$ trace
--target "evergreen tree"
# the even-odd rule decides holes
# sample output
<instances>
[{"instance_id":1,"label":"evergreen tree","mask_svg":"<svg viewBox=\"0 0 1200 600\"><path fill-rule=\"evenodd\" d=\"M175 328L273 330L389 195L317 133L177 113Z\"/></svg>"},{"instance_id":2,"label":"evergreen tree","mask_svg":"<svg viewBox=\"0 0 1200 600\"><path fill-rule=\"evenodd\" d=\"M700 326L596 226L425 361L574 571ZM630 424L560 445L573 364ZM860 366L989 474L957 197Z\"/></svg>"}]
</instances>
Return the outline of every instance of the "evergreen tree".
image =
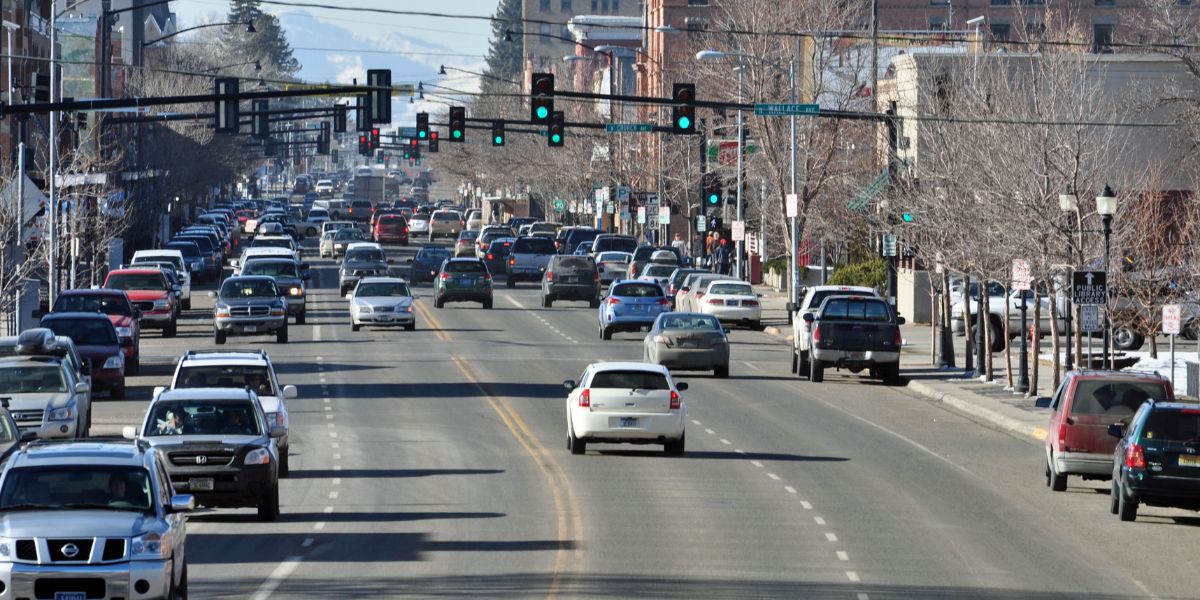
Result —
<instances>
[{"instance_id":1,"label":"evergreen tree","mask_svg":"<svg viewBox=\"0 0 1200 600\"><path fill-rule=\"evenodd\" d=\"M518 82L523 71L523 29L521 0L500 0L492 25L492 37L486 59L484 73L489 76L482 79L481 88L485 93L506 85L490 77ZM506 31L511 37L511 41L505 41Z\"/></svg>"},{"instance_id":2,"label":"evergreen tree","mask_svg":"<svg viewBox=\"0 0 1200 600\"><path fill-rule=\"evenodd\" d=\"M260 0L231 0L227 22L238 24L230 26L226 41L227 50L230 54L260 60L268 71L290 76L296 74L301 68L300 62L294 57L285 33L277 16L262 11ZM253 23L256 33L246 33L244 23Z\"/></svg>"}]
</instances>

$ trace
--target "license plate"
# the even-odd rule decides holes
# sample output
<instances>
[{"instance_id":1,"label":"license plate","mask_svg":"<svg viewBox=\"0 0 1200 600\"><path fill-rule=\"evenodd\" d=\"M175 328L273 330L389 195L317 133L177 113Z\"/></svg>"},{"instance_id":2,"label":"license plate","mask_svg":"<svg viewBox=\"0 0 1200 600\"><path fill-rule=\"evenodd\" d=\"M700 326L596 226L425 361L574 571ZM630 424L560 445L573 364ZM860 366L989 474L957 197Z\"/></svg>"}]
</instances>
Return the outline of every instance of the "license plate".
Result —
<instances>
[{"instance_id":1,"label":"license plate","mask_svg":"<svg viewBox=\"0 0 1200 600\"><path fill-rule=\"evenodd\" d=\"M1179 466L1200 467L1200 456L1184 455L1180 455L1178 462Z\"/></svg>"},{"instance_id":2,"label":"license plate","mask_svg":"<svg viewBox=\"0 0 1200 600\"><path fill-rule=\"evenodd\" d=\"M214 486L214 478L191 478L189 481L189 489L192 491L212 491Z\"/></svg>"},{"instance_id":3,"label":"license plate","mask_svg":"<svg viewBox=\"0 0 1200 600\"><path fill-rule=\"evenodd\" d=\"M458 282L459 285L467 286L472 285L473 281L470 279L459 279Z\"/></svg>"},{"instance_id":4,"label":"license plate","mask_svg":"<svg viewBox=\"0 0 1200 600\"><path fill-rule=\"evenodd\" d=\"M628 428L637 427L639 419L634 417L620 417L619 420L619 427Z\"/></svg>"},{"instance_id":5,"label":"license plate","mask_svg":"<svg viewBox=\"0 0 1200 600\"><path fill-rule=\"evenodd\" d=\"M243 327L246 332L253 332L257 331L257 326L255 325L247 325Z\"/></svg>"},{"instance_id":6,"label":"license plate","mask_svg":"<svg viewBox=\"0 0 1200 600\"><path fill-rule=\"evenodd\" d=\"M54 596L54 600L87 600L86 596L86 592L55 592Z\"/></svg>"},{"instance_id":7,"label":"license plate","mask_svg":"<svg viewBox=\"0 0 1200 600\"><path fill-rule=\"evenodd\" d=\"M377 316L377 321L382 322L390 322L393 318L389 316L379 316L378 318Z\"/></svg>"},{"instance_id":8,"label":"license plate","mask_svg":"<svg viewBox=\"0 0 1200 600\"><path fill-rule=\"evenodd\" d=\"M739 301L735 300L727 300L725 303L726 306L731 306L735 307L739 305Z\"/></svg>"},{"instance_id":9,"label":"license plate","mask_svg":"<svg viewBox=\"0 0 1200 600\"><path fill-rule=\"evenodd\" d=\"M865 352L849 352L847 358L851 360L861 360L865 358Z\"/></svg>"}]
</instances>

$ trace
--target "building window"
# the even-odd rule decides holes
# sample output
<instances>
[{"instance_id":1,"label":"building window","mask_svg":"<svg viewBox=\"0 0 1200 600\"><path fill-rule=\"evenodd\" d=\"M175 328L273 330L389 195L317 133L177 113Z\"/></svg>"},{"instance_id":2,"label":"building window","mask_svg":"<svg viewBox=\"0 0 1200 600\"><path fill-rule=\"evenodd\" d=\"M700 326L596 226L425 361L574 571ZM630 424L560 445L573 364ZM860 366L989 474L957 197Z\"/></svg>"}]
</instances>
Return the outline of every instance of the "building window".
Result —
<instances>
[{"instance_id":1,"label":"building window","mask_svg":"<svg viewBox=\"0 0 1200 600\"><path fill-rule=\"evenodd\" d=\"M950 4L950 0L930 0L929 3L932 6L947 6Z\"/></svg>"},{"instance_id":2,"label":"building window","mask_svg":"<svg viewBox=\"0 0 1200 600\"><path fill-rule=\"evenodd\" d=\"M598 11L599 1L597 0L591 0L591 11L594 13Z\"/></svg>"},{"instance_id":3,"label":"building window","mask_svg":"<svg viewBox=\"0 0 1200 600\"><path fill-rule=\"evenodd\" d=\"M1095 6L1100 7L1114 7L1116 3L1115 4L1115 0L1095 0Z\"/></svg>"},{"instance_id":4,"label":"building window","mask_svg":"<svg viewBox=\"0 0 1200 600\"><path fill-rule=\"evenodd\" d=\"M560 8L562 12L570 12L572 9L572 0L561 0Z\"/></svg>"},{"instance_id":5,"label":"building window","mask_svg":"<svg viewBox=\"0 0 1200 600\"><path fill-rule=\"evenodd\" d=\"M612 0L612 10L615 14L620 12L619 4L619 0Z\"/></svg>"},{"instance_id":6,"label":"building window","mask_svg":"<svg viewBox=\"0 0 1200 600\"><path fill-rule=\"evenodd\" d=\"M1111 45L1113 41L1114 24L1105 24L1097 23L1093 25L1093 53L1110 53L1114 50Z\"/></svg>"},{"instance_id":7,"label":"building window","mask_svg":"<svg viewBox=\"0 0 1200 600\"><path fill-rule=\"evenodd\" d=\"M1006 6L1012 4L1012 0L990 0L990 4L993 6Z\"/></svg>"},{"instance_id":8,"label":"building window","mask_svg":"<svg viewBox=\"0 0 1200 600\"><path fill-rule=\"evenodd\" d=\"M601 12L608 12L609 10L609 0L602 0L601 4L602 4Z\"/></svg>"},{"instance_id":9,"label":"building window","mask_svg":"<svg viewBox=\"0 0 1200 600\"><path fill-rule=\"evenodd\" d=\"M1033 21L1025 22L1025 36L1031 39L1040 39L1045 36L1046 28L1044 23Z\"/></svg>"},{"instance_id":10,"label":"building window","mask_svg":"<svg viewBox=\"0 0 1200 600\"><path fill-rule=\"evenodd\" d=\"M929 30L934 31L942 31L946 29L946 25L945 18L940 16L931 16L928 21L928 26Z\"/></svg>"},{"instance_id":11,"label":"building window","mask_svg":"<svg viewBox=\"0 0 1200 600\"><path fill-rule=\"evenodd\" d=\"M565 24L561 26L560 35L563 37L570 38L571 34L569 26Z\"/></svg>"},{"instance_id":12,"label":"building window","mask_svg":"<svg viewBox=\"0 0 1200 600\"><path fill-rule=\"evenodd\" d=\"M990 27L991 38L995 41L1004 42L1009 41L1011 36L1011 27L1009 24L1001 23L992 23Z\"/></svg>"},{"instance_id":13,"label":"building window","mask_svg":"<svg viewBox=\"0 0 1200 600\"><path fill-rule=\"evenodd\" d=\"M709 0L688 0L688 6L709 6Z\"/></svg>"},{"instance_id":14,"label":"building window","mask_svg":"<svg viewBox=\"0 0 1200 600\"><path fill-rule=\"evenodd\" d=\"M551 31L549 24L544 23L539 25L539 33L542 35L550 35Z\"/></svg>"},{"instance_id":15,"label":"building window","mask_svg":"<svg viewBox=\"0 0 1200 600\"><path fill-rule=\"evenodd\" d=\"M551 0L540 0L539 5L540 11L547 12L551 11Z\"/></svg>"},{"instance_id":16,"label":"building window","mask_svg":"<svg viewBox=\"0 0 1200 600\"><path fill-rule=\"evenodd\" d=\"M1021 3L1028 5L1044 5L1046 0L1022 0Z\"/></svg>"}]
</instances>

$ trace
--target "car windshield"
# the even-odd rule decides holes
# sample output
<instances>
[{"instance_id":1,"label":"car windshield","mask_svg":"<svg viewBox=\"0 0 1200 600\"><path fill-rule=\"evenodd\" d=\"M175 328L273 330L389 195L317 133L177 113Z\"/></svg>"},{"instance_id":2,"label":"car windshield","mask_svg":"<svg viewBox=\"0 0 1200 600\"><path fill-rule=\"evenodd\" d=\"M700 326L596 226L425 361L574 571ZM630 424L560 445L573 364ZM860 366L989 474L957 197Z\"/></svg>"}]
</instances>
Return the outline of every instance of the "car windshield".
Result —
<instances>
[{"instance_id":1,"label":"car windshield","mask_svg":"<svg viewBox=\"0 0 1200 600\"><path fill-rule=\"evenodd\" d=\"M742 283L715 283L710 288L710 294L737 295L754 295L753 289L750 285Z\"/></svg>"},{"instance_id":2,"label":"car windshield","mask_svg":"<svg viewBox=\"0 0 1200 600\"><path fill-rule=\"evenodd\" d=\"M279 295L274 282L269 280L253 280L227 279L221 288L220 294L221 298L273 298Z\"/></svg>"},{"instance_id":3,"label":"car windshield","mask_svg":"<svg viewBox=\"0 0 1200 600\"><path fill-rule=\"evenodd\" d=\"M115 273L110 275L106 282L105 287L110 289L129 290L166 290L165 277L160 273Z\"/></svg>"},{"instance_id":4,"label":"car windshield","mask_svg":"<svg viewBox=\"0 0 1200 600\"><path fill-rule=\"evenodd\" d=\"M360 240L365 239L365 234L360 230L352 228L344 228L338 230L333 239L340 241L355 240Z\"/></svg>"},{"instance_id":5,"label":"car windshield","mask_svg":"<svg viewBox=\"0 0 1200 600\"><path fill-rule=\"evenodd\" d=\"M11 469L5 476L3 488L0 492L0 511L83 509L99 509L147 512L153 509L153 494L151 490L151 480L147 471L141 468L86 464L76 465L27 467Z\"/></svg>"},{"instance_id":6,"label":"car windshield","mask_svg":"<svg viewBox=\"0 0 1200 600\"><path fill-rule=\"evenodd\" d=\"M630 237L597 237L593 243L593 252L611 251L634 252L638 247L637 239Z\"/></svg>"},{"instance_id":7,"label":"car windshield","mask_svg":"<svg viewBox=\"0 0 1200 600\"><path fill-rule=\"evenodd\" d=\"M558 260L554 268L569 271L589 271L594 269L595 265L589 258L583 257L573 257L565 257Z\"/></svg>"},{"instance_id":8,"label":"car windshield","mask_svg":"<svg viewBox=\"0 0 1200 600\"><path fill-rule=\"evenodd\" d=\"M133 258L133 264L145 263L166 262L175 266L176 269L180 269L184 266L182 260L178 257L170 255L144 255Z\"/></svg>"},{"instance_id":9,"label":"car windshield","mask_svg":"<svg viewBox=\"0 0 1200 600\"><path fill-rule=\"evenodd\" d=\"M834 297L825 301L821 310L821 319L829 321L851 320L858 321L881 322L887 322L891 319L886 305L882 300L844 297Z\"/></svg>"},{"instance_id":10,"label":"car windshield","mask_svg":"<svg viewBox=\"0 0 1200 600\"><path fill-rule=\"evenodd\" d=\"M383 262L386 260L383 252L379 249L367 248L357 249L348 252L345 258L346 262Z\"/></svg>"},{"instance_id":11,"label":"car windshield","mask_svg":"<svg viewBox=\"0 0 1200 600\"><path fill-rule=\"evenodd\" d=\"M1190 408L1181 410L1165 409L1152 411L1148 417L1143 428L1142 437L1146 440L1154 440L1184 442L1200 440L1200 408Z\"/></svg>"},{"instance_id":12,"label":"car windshield","mask_svg":"<svg viewBox=\"0 0 1200 600\"><path fill-rule=\"evenodd\" d=\"M367 283L361 283L356 287L355 295L359 297L407 297L411 295L410 291L406 283L398 282L371 282Z\"/></svg>"},{"instance_id":13,"label":"car windshield","mask_svg":"<svg viewBox=\"0 0 1200 600\"><path fill-rule=\"evenodd\" d=\"M614 262L626 264L632 259L631 255L625 252L605 252L597 254L596 262Z\"/></svg>"},{"instance_id":14,"label":"car windshield","mask_svg":"<svg viewBox=\"0 0 1200 600\"><path fill-rule=\"evenodd\" d=\"M498 256L507 256L512 248L512 241L506 238L500 238L502 239L492 241L489 245L488 252Z\"/></svg>"},{"instance_id":15,"label":"car windshield","mask_svg":"<svg viewBox=\"0 0 1200 600\"><path fill-rule=\"evenodd\" d=\"M260 238L262 237L253 239L250 247L255 248L261 247L270 248L282 248L293 249L293 244L291 240L286 238Z\"/></svg>"},{"instance_id":16,"label":"car windshield","mask_svg":"<svg viewBox=\"0 0 1200 600\"><path fill-rule=\"evenodd\" d=\"M661 318L661 329L668 330L716 331L721 329L719 322L715 317L704 315L668 315Z\"/></svg>"},{"instance_id":17,"label":"car windshield","mask_svg":"<svg viewBox=\"0 0 1200 600\"><path fill-rule=\"evenodd\" d=\"M418 254L416 259L424 263L440 263L450 257L450 252L443 249L422 249Z\"/></svg>"},{"instance_id":18,"label":"car windshield","mask_svg":"<svg viewBox=\"0 0 1200 600\"><path fill-rule=\"evenodd\" d=\"M179 250L184 257L198 258L200 254L198 246L190 243L168 243L166 246L167 249L172 249Z\"/></svg>"},{"instance_id":19,"label":"car windshield","mask_svg":"<svg viewBox=\"0 0 1200 600\"><path fill-rule=\"evenodd\" d=\"M653 284L631 283L624 283L616 286L610 294L615 297L661 297L663 294L660 287Z\"/></svg>"},{"instance_id":20,"label":"car windshield","mask_svg":"<svg viewBox=\"0 0 1200 600\"><path fill-rule=\"evenodd\" d=\"M810 310L817 310L825 299L831 296L852 294L855 293L864 293L862 292L843 290L826 290L824 291L817 291L813 293L809 306Z\"/></svg>"},{"instance_id":21,"label":"car windshield","mask_svg":"<svg viewBox=\"0 0 1200 600\"><path fill-rule=\"evenodd\" d=\"M297 265L292 261L277 261L253 260L246 263L243 267L241 273L244 275L256 275L277 277L294 278L299 277Z\"/></svg>"},{"instance_id":22,"label":"car windshield","mask_svg":"<svg viewBox=\"0 0 1200 600\"><path fill-rule=\"evenodd\" d=\"M66 382L59 365L38 365L7 367L0 370L0 394L49 393L66 393Z\"/></svg>"},{"instance_id":23,"label":"car windshield","mask_svg":"<svg viewBox=\"0 0 1200 600\"><path fill-rule=\"evenodd\" d=\"M1110 379L1082 379L1077 383L1070 414L1080 415L1130 416L1148 399L1163 401L1170 399L1164 383L1149 381L1117 381Z\"/></svg>"},{"instance_id":24,"label":"car windshield","mask_svg":"<svg viewBox=\"0 0 1200 600\"><path fill-rule=\"evenodd\" d=\"M275 396L268 366L262 365L185 365L180 367L174 388L248 388L255 391L260 396Z\"/></svg>"},{"instance_id":25,"label":"car windshield","mask_svg":"<svg viewBox=\"0 0 1200 600\"><path fill-rule=\"evenodd\" d=\"M479 234L479 230L462 230L458 238L458 241L469 241L477 238Z\"/></svg>"},{"instance_id":26,"label":"car windshield","mask_svg":"<svg viewBox=\"0 0 1200 600\"><path fill-rule=\"evenodd\" d=\"M670 389L666 378L662 373L634 370L615 370L613 371L601 371L594 374L589 387L594 388L626 389L630 390L637 389L664 390Z\"/></svg>"},{"instance_id":27,"label":"car windshield","mask_svg":"<svg viewBox=\"0 0 1200 600\"><path fill-rule=\"evenodd\" d=\"M88 296L84 295L60 295L55 304L54 312L98 312L108 315L133 316L129 304L125 298L105 295Z\"/></svg>"},{"instance_id":28,"label":"car windshield","mask_svg":"<svg viewBox=\"0 0 1200 600\"><path fill-rule=\"evenodd\" d=\"M450 261L445 264L443 269L445 272L456 273L478 273L483 272L484 269L481 263L474 261Z\"/></svg>"},{"instance_id":29,"label":"car windshield","mask_svg":"<svg viewBox=\"0 0 1200 600\"><path fill-rule=\"evenodd\" d=\"M50 328L57 335L70 337L77 346L91 345L96 346L107 346L116 345L118 342L114 327L108 319L92 318L90 319L49 319L44 322L46 327Z\"/></svg>"},{"instance_id":30,"label":"car windshield","mask_svg":"<svg viewBox=\"0 0 1200 600\"><path fill-rule=\"evenodd\" d=\"M546 238L529 237L517 239L515 242L512 251L515 254L534 254L549 255L557 253L557 248L553 240Z\"/></svg>"},{"instance_id":31,"label":"car windshield","mask_svg":"<svg viewBox=\"0 0 1200 600\"><path fill-rule=\"evenodd\" d=\"M155 403L143 434L147 436L194 435L261 435L262 429L252 403L244 401L175 400Z\"/></svg>"}]
</instances>

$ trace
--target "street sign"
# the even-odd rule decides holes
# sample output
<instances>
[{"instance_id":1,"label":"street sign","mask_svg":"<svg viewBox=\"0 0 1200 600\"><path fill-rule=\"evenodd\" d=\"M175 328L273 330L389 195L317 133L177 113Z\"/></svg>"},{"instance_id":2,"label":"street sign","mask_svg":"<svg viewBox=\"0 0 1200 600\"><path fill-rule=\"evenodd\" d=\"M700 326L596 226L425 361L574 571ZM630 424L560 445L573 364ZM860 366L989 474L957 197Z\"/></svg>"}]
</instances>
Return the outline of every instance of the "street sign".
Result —
<instances>
[{"instance_id":1,"label":"street sign","mask_svg":"<svg viewBox=\"0 0 1200 600\"><path fill-rule=\"evenodd\" d=\"M1075 271L1073 275L1073 302L1080 305L1107 305L1106 271Z\"/></svg>"},{"instance_id":2,"label":"street sign","mask_svg":"<svg viewBox=\"0 0 1200 600\"><path fill-rule=\"evenodd\" d=\"M610 191L608 187L602 187L595 190L595 200L608 201L610 198Z\"/></svg>"},{"instance_id":3,"label":"street sign","mask_svg":"<svg viewBox=\"0 0 1200 600\"><path fill-rule=\"evenodd\" d=\"M658 214L659 222L664 224L669 223L670 217L670 210L668 206L660 206Z\"/></svg>"},{"instance_id":4,"label":"street sign","mask_svg":"<svg viewBox=\"0 0 1200 600\"><path fill-rule=\"evenodd\" d=\"M704 215L697 215L696 220L696 232L703 233L707 231L707 224L706 219Z\"/></svg>"},{"instance_id":5,"label":"street sign","mask_svg":"<svg viewBox=\"0 0 1200 600\"><path fill-rule=\"evenodd\" d=\"M637 223L642 224L646 222L646 206L639 206L637 209Z\"/></svg>"},{"instance_id":6,"label":"street sign","mask_svg":"<svg viewBox=\"0 0 1200 600\"><path fill-rule=\"evenodd\" d=\"M1023 291L1027 291L1031 289L1032 285L1032 277L1029 262L1022 259L1014 259L1012 262L1012 285L1014 290Z\"/></svg>"},{"instance_id":7,"label":"street sign","mask_svg":"<svg viewBox=\"0 0 1200 600\"><path fill-rule=\"evenodd\" d=\"M631 133L652 132L653 128L652 124L648 123L608 123L605 128L607 133Z\"/></svg>"},{"instance_id":8,"label":"street sign","mask_svg":"<svg viewBox=\"0 0 1200 600\"><path fill-rule=\"evenodd\" d=\"M397 129L397 133L398 137L405 138L417 138L418 136L417 127L401 127Z\"/></svg>"},{"instance_id":9,"label":"street sign","mask_svg":"<svg viewBox=\"0 0 1200 600\"><path fill-rule=\"evenodd\" d=\"M803 115L812 115L819 114L820 109L818 104L788 104L755 104L754 113L757 116L780 116Z\"/></svg>"},{"instance_id":10,"label":"street sign","mask_svg":"<svg viewBox=\"0 0 1200 600\"><path fill-rule=\"evenodd\" d=\"M787 218L794 218L798 217L798 194L786 194L786 214Z\"/></svg>"},{"instance_id":11,"label":"street sign","mask_svg":"<svg viewBox=\"0 0 1200 600\"><path fill-rule=\"evenodd\" d=\"M883 240L882 256L887 257L893 257L897 256L897 239L894 234L885 234Z\"/></svg>"},{"instance_id":12,"label":"street sign","mask_svg":"<svg viewBox=\"0 0 1200 600\"><path fill-rule=\"evenodd\" d=\"M731 236L734 241L745 239L745 221L732 221L732 227Z\"/></svg>"},{"instance_id":13,"label":"street sign","mask_svg":"<svg viewBox=\"0 0 1200 600\"><path fill-rule=\"evenodd\" d=\"M1080 308L1080 321L1079 328L1082 333L1094 333L1102 330L1102 324L1099 306L1095 305L1082 305Z\"/></svg>"},{"instance_id":14,"label":"street sign","mask_svg":"<svg viewBox=\"0 0 1200 600\"><path fill-rule=\"evenodd\" d=\"M628 202L630 195L630 188L622 186L617 188L616 193L616 199L621 202Z\"/></svg>"},{"instance_id":15,"label":"street sign","mask_svg":"<svg viewBox=\"0 0 1200 600\"><path fill-rule=\"evenodd\" d=\"M1162 306L1162 329L1164 334L1173 335L1178 335L1181 331L1181 306L1177 304L1171 304Z\"/></svg>"},{"instance_id":16,"label":"street sign","mask_svg":"<svg viewBox=\"0 0 1200 600\"><path fill-rule=\"evenodd\" d=\"M555 211L559 213L564 212L565 208L565 202L563 199L555 198L553 201L553 206Z\"/></svg>"},{"instance_id":17,"label":"street sign","mask_svg":"<svg viewBox=\"0 0 1200 600\"><path fill-rule=\"evenodd\" d=\"M745 238L745 242L747 246L747 251L751 254L758 254L758 236L752 231L747 231Z\"/></svg>"},{"instance_id":18,"label":"street sign","mask_svg":"<svg viewBox=\"0 0 1200 600\"><path fill-rule=\"evenodd\" d=\"M606 210L607 214L611 215L615 214L615 203L611 202L607 202L606 205Z\"/></svg>"}]
</instances>

